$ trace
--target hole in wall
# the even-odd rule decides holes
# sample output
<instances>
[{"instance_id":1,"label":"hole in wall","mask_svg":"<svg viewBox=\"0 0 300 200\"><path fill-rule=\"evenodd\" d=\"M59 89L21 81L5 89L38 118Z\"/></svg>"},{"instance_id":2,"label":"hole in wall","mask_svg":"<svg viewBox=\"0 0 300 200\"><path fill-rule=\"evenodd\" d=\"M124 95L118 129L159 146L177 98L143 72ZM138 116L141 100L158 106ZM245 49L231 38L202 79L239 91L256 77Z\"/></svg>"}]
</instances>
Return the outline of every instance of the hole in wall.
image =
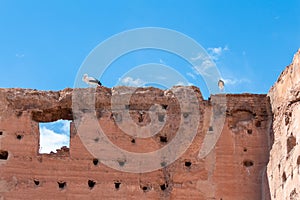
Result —
<instances>
[{"instance_id":1,"label":"hole in wall","mask_svg":"<svg viewBox=\"0 0 300 200\"><path fill-rule=\"evenodd\" d=\"M189 113L183 113L183 117L186 118L189 116Z\"/></svg>"},{"instance_id":2,"label":"hole in wall","mask_svg":"<svg viewBox=\"0 0 300 200\"><path fill-rule=\"evenodd\" d=\"M295 188L291 191L290 196L290 200L295 200L299 199L298 196L299 198L296 188Z\"/></svg>"},{"instance_id":3,"label":"hole in wall","mask_svg":"<svg viewBox=\"0 0 300 200\"><path fill-rule=\"evenodd\" d=\"M168 107L168 105L164 104L160 105L162 106L162 109L166 110Z\"/></svg>"},{"instance_id":4,"label":"hole in wall","mask_svg":"<svg viewBox=\"0 0 300 200\"><path fill-rule=\"evenodd\" d=\"M8 151L2 150L0 150L0 151L0 159L3 160L7 160L8 158L8 154L9 156Z\"/></svg>"},{"instance_id":5,"label":"hole in wall","mask_svg":"<svg viewBox=\"0 0 300 200\"><path fill-rule=\"evenodd\" d=\"M261 122L260 121L256 121L255 124L256 127L261 127Z\"/></svg>"},{"instance_id":6,"label":"hole in wall","mask_svg":"<svg viewBox=\"0 0 300 200\"><path fill-rule=\"evenodd\" d=\"M168 136L160 136L160 142L163 143L167 143L168 142L167 137Z\"/></svg>"},{"instance_id":7,"label":"hole in wall","mask_svg":"<svg viewBox=\"0 0 300 200\"><path fill-rule=\"evenodd\" d=\"M246 152L247 152L247 148L244 148L243 151Z\"/></svg>"},{"instance_id":8,"label":"hole in wall","mask_svg":"<svg viewBox=\"0 0 300 200\"><path fill-rule=\"evenodd\" d=\"M130 109L130 105L125 105L125 109L129 110Z\"/></svg>"},{"instance_id":9,"label":"hole in wall","mask_svg":"<svg viewBox=\"0 0 300 200\"><path fill-rule=\"evenodd\" d=\"M134 138L131 140L131 143L135 144L136 142Z\"/></svg>"},{"instance_id":10,"label":"hole in wall","mask_svg":"<svg viewBox=\"0 0 300 200\"><path fill-rule=\"evenodd\" d=\"M189 161L185 161L185 167L191 167L192 163Z\"/></svg>"},{"instance_id":11,"label":"hole in wall","mask_svg":"<svg viewBox=\"0 0 300 200\"><path fill-rule=\"evenodd\" d=\"M121 122L122 120L122 115L119 113L112 113L111 116L112 120L113 118L115 122Z\"/></svg>"},{"instance_id":12,"label":"hole in wall","mask_svg":"<svg viewBox=\"0 0 300 200\"><path fill-rule=\"evenodd\" d=\"M297 160L297 164L299 167L300 163L300 156L298 156Z\"/></svg>"},{"instance_id":13,"label":"hole in wall","mask_svg":"<svg viewBox=\"0 0 300 200\"><path fill-rule=\"evenodd\" d=\"M125 165L126 160L117 160L117 161L119 165L120 167L121 165L121 167Z\"/></svg>"},{"instance_id":14,"label":"hole in wall","mask_svg":"<svg viewBox=\"0 0 300 200\"><path fill-rule=\"evenodd\" d=\"M162 114L159 114L158 117L158 121L160 122L164 122L164 117L166 117Z\"/></svg>"},{"instance_id":15,"label":"hole in wall","mask_svg":"<svg viewBox=\"0 0 300 200\"><path fill-rule=\"evenodd\" d=\"M0 131L0 135L3 135L3 131Z\"/></svg>"},{"instance_id":16,"label":"hole in wall","mask_svg":"<svg viewBox=\"0 0 300 200\"><path fill-rule=\"evenodd\" d=\"M114 181L115 189L119 190L118 189L120 188L121 182L117 181L115 183Z\"/></svg>"},{"instance_id":17,"label":"hole in wall","mask_svg":"<svg viewBox=\"0 0 300 200\"><path fill-rule=\"evenodd\" d=\"M19 135L19 134L15 137L19 140L21 140L23 137L23 135Z\"/></svg>"},{"instance_id":18,"label":"hole in wall","mask_svg":"<svg viewBox=\"0 0 300 200\"><path fill-rule=\"evenodd\" d=\"M141 185L140 188L145 192L147 192L151 190L151 186L147 185Z\"/></svg>"},{"instance_id":19,"label":"hole in wall","mask_svg":"<svg viewBox=\"0 0 300 200\"><path fill-rule=\"evenodd\" d=\"M284 172L283 172L282 176L282 180L284 183L287 179L286 173Z\"/></svg>"},{"instance_id":20,"label":"hole in wall","mask_svg":"<svg viewBox=\"0 0 300 200\"><path fill-rule=\"evenodd\" d=\"M58 184L59 189L65 189L66 185L66 182L57 182Z\"/></svg>"},{"instance_id":21,"label":"hole in wall","mask_svg":"<svg viewBox=\"0 0 300 200\"><path fill-rule=\"evenodd\" d=\"M102 110L98 109L96 111L96 115L97 119L100 119L103 115Z\"/></svg>"},{"instance_id":22,"label":"hole in wall","mask_svg":"<svg viewBox=\"0 0 300 200\"><path fill-rule=\"evenodd\" d=\"M209 126L209 131L213 131L213 127L211 126Z\"/></svg>"},{"instance_id":23,"label":"hole in wall","mask_svg":"<svg viewBox=\"0 0 300 200\"><path fill-rule=\"evenodd\" d=\"M254 165L254 162L251 160L245 160L244 159L243 164L245 167L250 167Z\"/></svg>"},{"instance_id":24,"label":"hole in wall","mask_svg":"<svg viewBox=\"0 0 300 200\"><path fill-rule=\"evenodd\" d=\"M57 120L57 121L45 123L39 123L40 137L39 144L40 148L39 149L39 153L48 153L55 152L62 147L66 147L69 148L70 144L70 120Z\"/></svg>"},{"instance_id":25,"label":"hole in wall","mask_svg":"<svg viewBox=\"0 0 300 200\"><path fill-rule=\"evenodd\" d=\"M250 129L248 129L247 132L250 136L252 134L252 130Z\"/></svg>"},{"instance_id":26,"label":"hole in wall","mask_svg":"<svg viewBox=\"0 0 300 200\"><path fill-rule=\"evenodd\" d=\"M35 179L33 180L35 185L38 186L39 186L40 182L39 180Z\"/></svg>"},{"instance_id":27,"label":"hole in wall","mask_svg":"<svg viewBox=\"0 0 300 200\"><path fill-rule=\"evenodd\" d=\"M296 147L296 138L292 135L288 137L287 142L287 153L289 153L294 147L295 145Z\"/></svg>"},{"instance_id":28,"label":"hole in wall","mask_svg":"<svg viewBox=\"0 0 300 200\"><path fill-rule=\"evenodd\" d=\"M144 118L144 113L142 112L138 112L139 115L138 120L139 123L143 122Z\"/></svg>"},{"instance_id":29,"label":"hole in wall","mask_svg":"<svg viewBox=\"0 0 300 200\"><path fill-rule=\"evenodd\" d=\"M287 126L289 124L289 120L290 120L288 115L286 115L285 118L285 125Z\"/></svg>"},{"instance_id":30,"label":"hole in wall","mask_svg":"<svg viewBox=\"0 0 300 200\"><path fill-rule=\"evenodd\" d=\"M93 161L93 163L95 166L98 165L99 161L97 158L94 158Z\"/></svg>"},{"instance_id":31,"label":"hole in wall","mask_svg":"<svg viewBox=\"0 0 300 200\"><path fill-rule=\"evenodd\" d=\"M164 191L168 188L168 184L166 183L161 185L160 184L160 188L163 192Z\"/></svg>"},{"instance_id":32,"label":"hole in wall","mask_svg":"<svg viewBox=\"0 0 300 200\"><path fill-rule=\"evenodd\" d=\"M88 185L91 190L94 186L95 186L96 182L92 180L88 180Z\"/></svg>"},{"instance_id":33,"label":"hole in wall","mask_svg":"<svg viewBox=\"0 0 300 200\"><path fill-rule=\"evenodd\" d=\"M165 167L167 163L164 161L159 164L163 167Z\"/></svg>"}]
</instances>

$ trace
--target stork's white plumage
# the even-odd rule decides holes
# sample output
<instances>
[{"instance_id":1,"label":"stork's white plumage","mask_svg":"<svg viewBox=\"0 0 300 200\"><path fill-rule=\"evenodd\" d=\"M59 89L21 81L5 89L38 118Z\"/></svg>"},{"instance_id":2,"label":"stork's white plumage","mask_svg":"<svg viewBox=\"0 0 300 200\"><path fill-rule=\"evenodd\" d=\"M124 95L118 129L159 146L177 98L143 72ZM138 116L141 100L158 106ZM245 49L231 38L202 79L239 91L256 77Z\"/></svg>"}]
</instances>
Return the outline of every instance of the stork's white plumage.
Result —
<instances>
[{"instance_id":1,"label":"stork's white plumage","mask_svg":"<svg viewBox=\"0 0 300 200\"><path fill-rule=\"evenodd\" d=\"M102 86L101 82L97 79L93 77L89 77L88 74L84 74L82 80L86 83L93 86Z\"/></svg>"}]
</instances>

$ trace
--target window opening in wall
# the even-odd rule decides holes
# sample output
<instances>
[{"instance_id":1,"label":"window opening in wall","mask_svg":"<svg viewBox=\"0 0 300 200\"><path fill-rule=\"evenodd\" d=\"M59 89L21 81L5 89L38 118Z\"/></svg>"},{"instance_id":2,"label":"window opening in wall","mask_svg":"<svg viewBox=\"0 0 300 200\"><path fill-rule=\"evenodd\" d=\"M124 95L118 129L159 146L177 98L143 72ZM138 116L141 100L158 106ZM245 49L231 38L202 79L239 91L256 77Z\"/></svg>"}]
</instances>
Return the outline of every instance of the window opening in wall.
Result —
<instances>
[{"instance_id":1,"label":"window opening in wall","mask_svg":"<svg viewBox=\"0 0 300 200\"><path fill-rule=\"evenodd\" d=\"M70 145L70 120L57 120L57 121L45 123L39 123L40 138L39 142L39 153L56 153L58 149L64 148L61 150L68 150L68 149Z\"/></svg>"}]
</instances>

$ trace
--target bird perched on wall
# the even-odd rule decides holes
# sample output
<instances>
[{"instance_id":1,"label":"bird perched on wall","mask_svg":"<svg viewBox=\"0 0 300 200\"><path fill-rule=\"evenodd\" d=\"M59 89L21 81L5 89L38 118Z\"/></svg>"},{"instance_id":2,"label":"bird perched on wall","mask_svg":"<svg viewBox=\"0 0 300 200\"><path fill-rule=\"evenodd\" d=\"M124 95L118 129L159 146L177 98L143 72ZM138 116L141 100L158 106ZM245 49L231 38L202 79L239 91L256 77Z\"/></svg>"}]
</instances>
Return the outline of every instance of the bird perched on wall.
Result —
<instances>
[{"instance_id":1,"label":"bird perched on wall","mask_svg":"<svg viewBox=\"0 0 300 200\"><path fill-rule=\"evenodd\" d=\"M82 80L89 85L96 86L102 86L102 83L97 79L93 77L89 77L88 74L84 74Z\"/></svg>"},{"instance_id":2,"label":"bird perched on wall","mask_svg":"<svg viewBox=\"0 0 300 200\"><path fill-rule=\"evenodd\" d=\"M218 82L218 86L221 92L222 91L223 91L225 85L224 81L220 79Z\"/></svg>"}]
</instances>

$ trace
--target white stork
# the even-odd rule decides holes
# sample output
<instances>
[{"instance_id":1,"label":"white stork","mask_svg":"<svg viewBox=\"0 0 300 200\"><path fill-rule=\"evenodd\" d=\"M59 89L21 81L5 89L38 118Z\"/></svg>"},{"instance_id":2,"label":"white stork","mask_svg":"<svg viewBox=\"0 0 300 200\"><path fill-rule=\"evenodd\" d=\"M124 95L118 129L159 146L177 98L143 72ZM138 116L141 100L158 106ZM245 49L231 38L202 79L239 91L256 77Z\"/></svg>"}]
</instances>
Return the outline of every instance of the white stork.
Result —
<instances>
[{"instance_id":1,"label":"white stork","mask_svg":"<svg viewBox=\"0 0 300 200\"><path fill-rule=\"evenodd\" d=\"M218 86L221 92L222 91L223 91L225 85L224 81L220 79L218 82Z\"/></svg>"},{"instance_id":2,"label":"white stork","mask_svg":"<svg viewBox=\"0 0 300 200\"><path fill-rule=\"evenodd\" d=\"M88 74L84 74L82 80L86 83L93 86L102 86L101 82L97 79L93 77L89 77Z\"/></svg>"}]
</instances>

